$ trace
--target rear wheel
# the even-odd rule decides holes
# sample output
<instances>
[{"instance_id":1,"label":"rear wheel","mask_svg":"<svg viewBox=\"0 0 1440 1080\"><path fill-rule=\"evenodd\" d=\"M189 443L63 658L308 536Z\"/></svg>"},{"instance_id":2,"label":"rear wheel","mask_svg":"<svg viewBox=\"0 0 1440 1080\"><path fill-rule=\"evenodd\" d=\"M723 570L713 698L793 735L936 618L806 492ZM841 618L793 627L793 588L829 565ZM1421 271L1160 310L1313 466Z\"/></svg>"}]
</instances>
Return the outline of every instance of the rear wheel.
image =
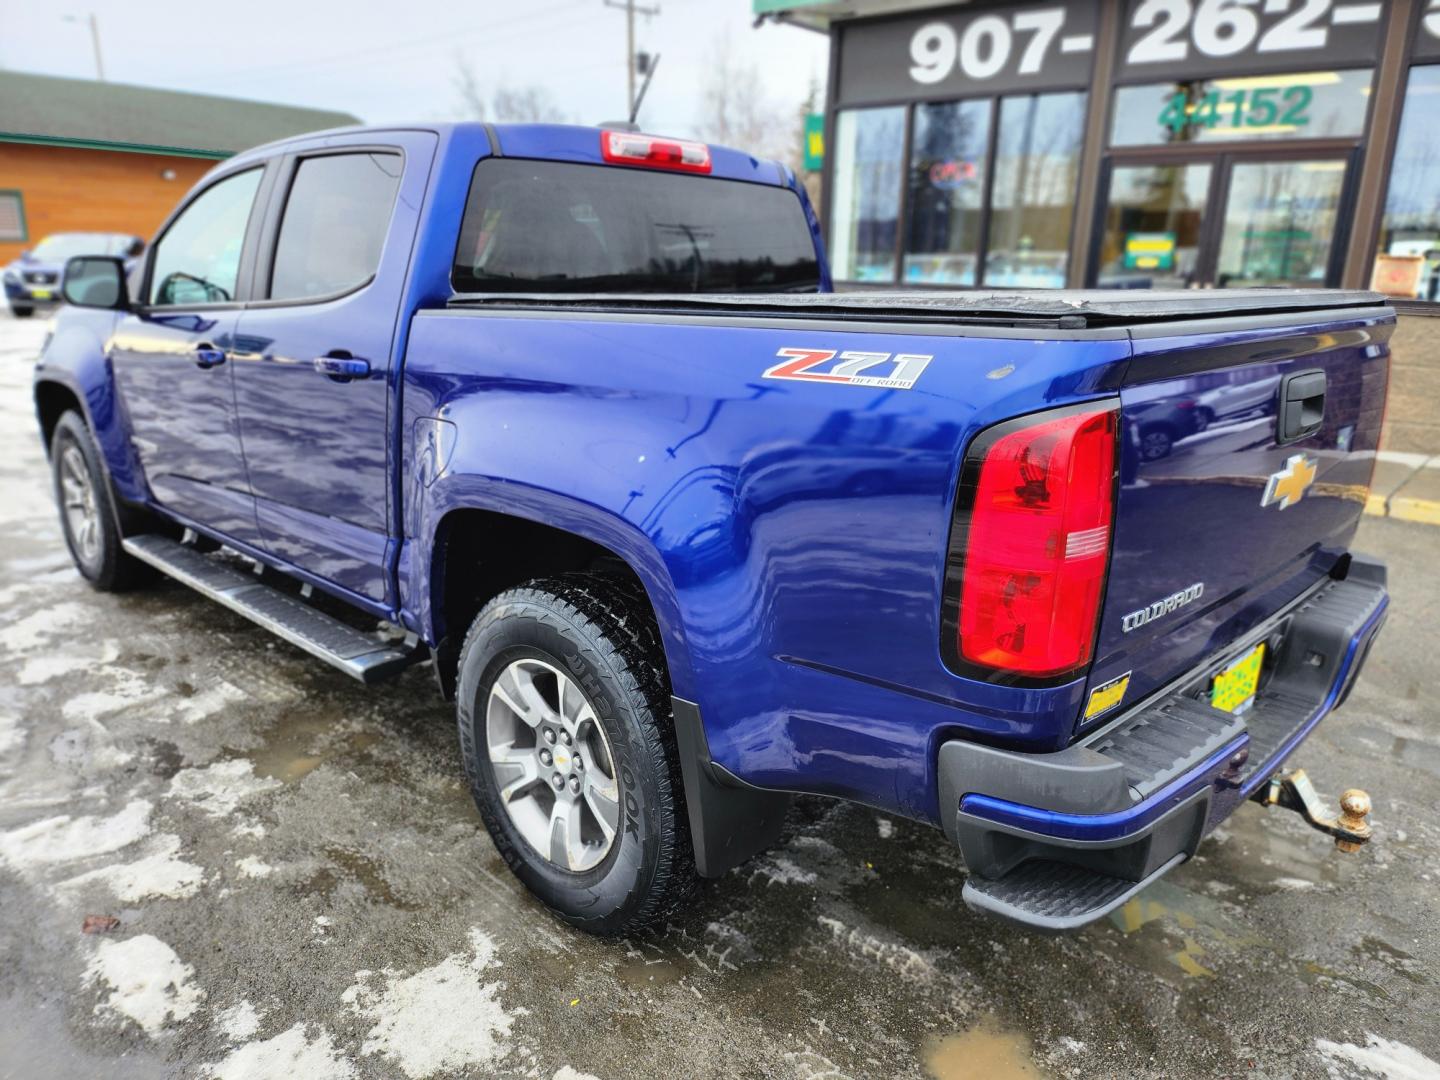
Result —
<instances>
[{"instance_id":1,"label":"rear wheel","mask_svg":"<svg viewBox=\"0 0 1440 1080\"><path fill-rule=\"evenodd\" d=\"M31 306L14 306L11 311L16 318L27 318L32 316L35 309Z\"/></svg>"},{"instance_id":2,"label":"rear wheel","mask_svg":"<svg viewBox=\"0 0 1440 1080\"><path fill-rule=\"evenodd\" d=\"M604 934L622 933L665 918L685 901L694 885L695 873L658 633L645 600L612 575L586 574L533 582L495 597L477 616L460 655L457 706L461 750L472 794L498 850L519 879L561 918L582 929Z\"/></svg>"},{"instance_id":3,"label":"rear wheel","mask_svg":"<svg viewBox=\"0 0 1440 1080\"><path fill-rule=\"evenodd\" d=\"M83 419L75 411L66 411L57 422L51 445L51 462L54 490L66 542L78 571L96 588L105 591L120 591L133 587L149 577L148 567L123 551L115 507L97 447Z\"/></svg>"}]
</instances>

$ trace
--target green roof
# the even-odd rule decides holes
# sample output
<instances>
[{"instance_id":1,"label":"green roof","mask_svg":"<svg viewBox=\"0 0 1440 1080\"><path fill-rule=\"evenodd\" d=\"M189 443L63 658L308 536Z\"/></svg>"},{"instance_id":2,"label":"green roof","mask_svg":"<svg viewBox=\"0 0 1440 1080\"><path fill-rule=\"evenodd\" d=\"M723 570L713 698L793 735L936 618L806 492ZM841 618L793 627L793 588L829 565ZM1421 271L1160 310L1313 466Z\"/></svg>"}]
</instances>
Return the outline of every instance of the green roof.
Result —
<instances>
[{"instance_id":1,"label":"green roof","mask_svg":"<svg viewBox=\"0 0 1440 1080\"><path fill-rule=\"evenodd\" d=\"M97 81L0 71L0 141L20 142L220 158L260 144L311 131L357 124L361 122L351 114Z\"/></svg>"}]
</instances>

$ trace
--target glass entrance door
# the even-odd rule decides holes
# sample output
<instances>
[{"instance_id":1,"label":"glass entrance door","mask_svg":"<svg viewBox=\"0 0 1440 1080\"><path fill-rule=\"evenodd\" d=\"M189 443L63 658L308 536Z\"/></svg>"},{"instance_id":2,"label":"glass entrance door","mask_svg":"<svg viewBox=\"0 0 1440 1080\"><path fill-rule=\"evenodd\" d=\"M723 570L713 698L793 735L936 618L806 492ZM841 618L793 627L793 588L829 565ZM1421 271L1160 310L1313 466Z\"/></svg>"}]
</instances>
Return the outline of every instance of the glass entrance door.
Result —
<instances>
[{"instance_id":1,"label":"glass entrance door","mask_svg":"<svg viewBox=\"0 0 1440 1080\"><path fill-rule=\"evenodd\" d=\"M1147 288L1181 288L1198 284L1207 205L1210 200L1214 169L1210 162L1118 164L1111 169L1095 283L1102 287Z\"/></svg>"},{"instance_id":2,"label":"glass entrance door","mask_svg":"<svg viewBox=\"0 0 1440 1080\"><path fill-rule=\"evenodd\" d=\"M1230 164L1213 281L1219 287L1269 286L1324 287L1331 281L1347 162L1343 159L1316 159L1308 160L1235 161Z\"/></svg>"},{"instance_id":3,"label":"glass entrance door","mask_svg":"<svg viewBox=\"0 0 1440 1080\"><path fill-rule=\"evenodd\" d=\"M1237 152L1208 154L1187 159L1131 160L1121 157L1111 163L1090 282L1101 287L1155 288L1287 286L1323 287L1336 285L1347 227L1342 210L1351 163L1350 154L1307 155Z\"/></svg>"}]
</instances>

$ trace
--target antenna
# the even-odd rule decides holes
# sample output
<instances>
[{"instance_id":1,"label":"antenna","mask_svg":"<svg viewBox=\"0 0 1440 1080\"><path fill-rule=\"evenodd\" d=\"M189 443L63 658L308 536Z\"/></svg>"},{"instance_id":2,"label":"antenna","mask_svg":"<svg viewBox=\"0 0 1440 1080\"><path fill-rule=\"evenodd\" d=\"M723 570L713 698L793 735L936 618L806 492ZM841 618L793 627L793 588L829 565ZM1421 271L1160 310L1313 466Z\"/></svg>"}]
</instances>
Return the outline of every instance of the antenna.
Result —
<instances>
[{"instance_id":1,"label":"antenna","mask_svg":"<svg viewBox=\"0 0 1440 1080\"><path fill-rule=\"evenodd\" d=\"M645 55L645 79L635 99L628 119L631 125L635 124L641 106L647 91L661 58L661 54L657 53L652 56Z\"/></svg>"}]
</instances>

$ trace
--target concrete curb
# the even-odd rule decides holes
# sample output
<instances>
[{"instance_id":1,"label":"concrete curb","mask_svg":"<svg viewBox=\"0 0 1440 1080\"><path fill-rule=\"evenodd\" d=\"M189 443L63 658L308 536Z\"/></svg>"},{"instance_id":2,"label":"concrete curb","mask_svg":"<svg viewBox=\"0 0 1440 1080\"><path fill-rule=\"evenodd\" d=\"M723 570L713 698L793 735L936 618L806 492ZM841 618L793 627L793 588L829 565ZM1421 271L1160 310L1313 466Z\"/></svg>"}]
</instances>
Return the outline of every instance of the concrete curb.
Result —
<instances>
[{"instance_id":1,"label":"concrete curb","mask_svg":"<svg viewBox=\"0 0 1440 1080\"><path fill-rule=\"evenodd\" d=\"M1368 515L1389 517L1410 522L1440 526L1440 456L1386 451L1380 451L1377 456L1374 478L1365 511Z\"/></svg>"}]
</instances>

